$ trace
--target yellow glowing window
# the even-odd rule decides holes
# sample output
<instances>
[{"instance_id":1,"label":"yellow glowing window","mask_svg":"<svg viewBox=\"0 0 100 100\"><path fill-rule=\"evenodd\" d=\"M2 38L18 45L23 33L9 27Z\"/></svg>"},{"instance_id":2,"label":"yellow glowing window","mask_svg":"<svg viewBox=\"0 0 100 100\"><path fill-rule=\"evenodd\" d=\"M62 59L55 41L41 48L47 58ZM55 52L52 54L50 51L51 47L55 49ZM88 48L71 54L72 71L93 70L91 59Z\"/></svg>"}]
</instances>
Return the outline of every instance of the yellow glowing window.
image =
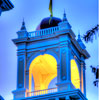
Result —
<instances>
[{"instance_id":1,"label":"yellow glowing window","mask_svg":"<svg viewBox=\"0 0 100 100\"><path fill-rule=\"evenodd\" d=\"M78 68L76 63L75 60L71 60L71 80L73 84L75 87L80 89L80 78Z\"/></svg>"},{"instance_id":2,"label":"yellow glowing window","mask_svg":"<svg viewBox=\"0 0 100 100\"><path fill-rule=\"evenodd\" d=\"M29 74L29 89L31 92L31 88L32 84L31 85L32 81L32 76L34 79L34 89L35 91L38 90L48 89L48 86L52 79L53 80L57 75L57 64L56 60L53 56L46 54L42 55L41 55L35 58L30 65Z\"/></svg>"}]
</instances>

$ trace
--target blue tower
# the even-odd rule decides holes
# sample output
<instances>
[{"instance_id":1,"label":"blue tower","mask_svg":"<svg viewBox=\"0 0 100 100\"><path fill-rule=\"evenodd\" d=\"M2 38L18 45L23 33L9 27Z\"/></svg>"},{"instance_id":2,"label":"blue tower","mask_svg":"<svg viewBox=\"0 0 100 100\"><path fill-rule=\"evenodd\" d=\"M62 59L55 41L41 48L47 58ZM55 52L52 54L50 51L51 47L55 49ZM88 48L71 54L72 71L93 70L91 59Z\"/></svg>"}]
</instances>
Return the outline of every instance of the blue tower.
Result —
<instances>
[{"instance_id":1,"label":"blue tower","mask_svg":"<svg viewBox=\"0 0 100 100\"><path fill-rule=\"evenodd\" d=\"M52 18L49 24L50 17L44 18L39 25L36 30L36 31L31 32L27 32L25 25L25 22L23 21L21 29L17 33L18 37L17 39L13 39L13 41L17 47L17 61L18 65L17 74L17 86L16 90L13 91L14 99L15 100L87 100L86 95L86 87L85 70L86 68L85 63L85 59L88 59L90 56L86 50L86 48L81 39L79 34L77 41L75 38L76 37L74 33L71 28L71 26L68 21L65 13L64 13L62 21L60 18L52 17Z\"/></svg>"}]
</instances>

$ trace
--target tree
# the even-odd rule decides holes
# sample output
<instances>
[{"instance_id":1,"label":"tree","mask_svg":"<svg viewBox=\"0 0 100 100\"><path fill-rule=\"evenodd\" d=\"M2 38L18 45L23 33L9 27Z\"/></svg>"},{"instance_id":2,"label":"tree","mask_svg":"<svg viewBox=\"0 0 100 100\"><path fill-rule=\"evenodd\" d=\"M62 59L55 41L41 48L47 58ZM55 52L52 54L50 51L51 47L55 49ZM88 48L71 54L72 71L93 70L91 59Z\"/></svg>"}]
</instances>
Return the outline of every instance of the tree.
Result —
<instances>
[{"instance_id":1,"label":"tree","mask_svg":"<svg viewBox=\"0 0 100 100\"><path fill-rule=\"evenodd\" d=\"M87 31L86 34L83 35L83 38L86 43L90 41L93 41L93 36L96 36L98 32L97 32L99 29L99 25L96 25L95 27L90 30Z\"/></svg>"},{"instance_id":2,"label":"tree","mask_svg":"<svg viewBox=\"0 0 100 100\"><path fill-rule=\"evenodd\" d=\"M99 76L99 66L91 66L93 65L89 66L92 68L92 72L94 73L95 77L95 81L93 81L94 86L97 86L98 88Z\"/></svg>"},{"instance_id":3,"label":"tree","mask_svg":"<svg viewBox=\"0 0 100 100\"><path fill-rule=\"evenodd\" d=\"M93 36L95 36L99 33L97 32L99 29L99 25L96 25L95 27L90 30L87 31L85 35L83 35L83 38L86 43L90 42L91 41L92 43L93 39ZM92 68L92 72L93 72L95 76L95 80L93 82L94 86L97 86L98 88L99 78L99 65L97 66L91 66L93 65L89 66Z\"/></svg>"}]
</instances>

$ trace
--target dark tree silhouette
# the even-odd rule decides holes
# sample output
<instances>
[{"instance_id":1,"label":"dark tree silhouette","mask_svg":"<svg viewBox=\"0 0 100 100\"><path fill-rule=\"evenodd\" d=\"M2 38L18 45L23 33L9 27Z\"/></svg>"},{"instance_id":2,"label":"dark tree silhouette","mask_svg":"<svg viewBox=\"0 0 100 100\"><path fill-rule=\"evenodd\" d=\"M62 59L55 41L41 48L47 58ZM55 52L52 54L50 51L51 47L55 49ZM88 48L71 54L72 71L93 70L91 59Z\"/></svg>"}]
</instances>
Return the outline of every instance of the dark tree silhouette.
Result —
<instances>
[{"instance_id":1,"label":"dark tree silhouette","mask_svg":"<svg viewBox=\"0 0 100 100\"><path fill-rule=\"evenodd\" d=\"M93 36L96 36L98 34L99 35L97 31L99 30L99 25L96 25L95 27L90 30L87 31L86 34L83 35L83 38L85 42L87 42L91 41L92 43L93 39Z\"/></svg>"},{"instance_id":2,"label":"dark tree silhouette","mask_svg":"<svg viewBox=\"0 0 100 100\"><path fill-rule=\"evenodd\" d=\"M93 82L94 86L97 86L98 88L99 78L99 66L96 67L91 65L90 67L92 68L92 72L93 72L95 76L95 80Z\"/></svg>"},{"instance_id":3,"label":"dark tree silhouette","mask_svg":"<svg viewBox=\"0 0 100 100\"><path fill-rule=\"evenodd\" d=\"M86 34L83 35L83 38L86 43L90 42L91 41L92 43L93 39L93 36L96 36L98 34L99 35L97 31L99 30L99 25L96 25L95 27L90 30L87 31ZM97 86L98 88L99 78L99 64L98 67L92 66L93 65L89 66L92 68L92 72L93 72L95 76L95 80L93 82L94 86Z\"/></svg>"}]
</instances>

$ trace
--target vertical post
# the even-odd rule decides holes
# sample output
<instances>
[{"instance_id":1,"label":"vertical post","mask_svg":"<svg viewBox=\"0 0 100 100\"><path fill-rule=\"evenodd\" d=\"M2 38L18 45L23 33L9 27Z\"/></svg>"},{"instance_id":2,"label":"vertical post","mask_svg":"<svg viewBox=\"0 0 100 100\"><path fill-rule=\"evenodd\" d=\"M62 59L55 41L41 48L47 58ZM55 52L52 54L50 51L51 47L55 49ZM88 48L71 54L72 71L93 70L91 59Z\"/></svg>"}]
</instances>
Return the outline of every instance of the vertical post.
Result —
<instances>
[{"instance_id":1,"label":"vertical post","mask_svg":"<svg viewBox=\"0 0 100 100\"><path fill-rule=\"evenodd\" d=\"M49 34L53 33L52 32L52 30L51 32L52 28L49 28Z\"/></svg>"},{"instance_id":2,"label":"vertical post","mask_svg":"<svg viewBox=\"0 0 100 100\"><path fill-rule=\"evenodd\" d=\"M83 90L84 92L83 83L83 63L81 61L81 90L84 94Z\"/></svg>"},{"instance_id":3,"label":"vertical post","mask_svg":"<svg viewBox=\"0 0 100 100\"><path fill-rule=\"evenodd\" d=\"M30 70L29 71L29 90L31 93L32 83L32 74Z\"/></svg>"},{"instance_id":4,"label":"vertical post","mask_svg":"<svg viewBox=\"0 0 100 100\"><path fill-rule=\"evenodd\" d=\"M21 46L24 48L18 48L17 56L18 60L17 64L18 63L17 67L18 67L17 83L17 88L14 92L13 90L14 97L15 99L25 97L27 96L27 92L28 92L26 88L26 43L24 43L19 46ZM24 49L22 53L21 49Z\"/></svg>"},{"instance_id":5,"label":"vertical post","mask_svg":"<svg viewBox=\"0 0 100 100\"><path fill-rule=\"evenodd\" d=\"M61 74L60 69L60 64L57 64L57 81L59 84L60 80L60 72Z\"/></svg>"},{"instance_id":6,"label":"vertical post","mask_svg":"<svg viewBox=\"0 0 100 100\"><path fill-rule=\"evenodd\" d=\"M26 49L26 45L25 43L25 47L24 60L24 88L26 88L26 71L27 59L27 54Z\"/></svg>"},{"instance_id":7,"label":"vertical post","mask_svg":"<svg viewBox=\"0 0 100 100\"><path fill-rule=\"evenodd\" d=\"M18 65L17 68L18 66L18 70L17 73L18 71L17 80L17 89L22 88L24 88L24 61L23 56L18 56L18 63L17 61Z\"/></svg>"},{"instance_id":8,"label":"vertical post","mask_svg":"<svg viewBox=\"0 0 100 100\"><path fill-rule=\"evenodd\" d=\"M86 71L85 64L84 62L83 67L83 80L84 90L84 94L86 97L86 76L85 69Z\"/></svg>"},{"instance_id":9,"label":"vertical post","mask_svg":"<svg viewBox=\"0 0 100 100\"><path fill-rule=\"evenodd\" d=\"M85 72L85 67L84 58L82 54L81 57L81 89L85 96L86 96L86 85Z\"/></svg>"},{"instance_id":10,"label":"vertical post","mask_svg":"<svg viewBox=\"0 0 100 100\"><path fill-rule=\"evenodd\" d=\"M59 80L57 84L58 88L58 91L66 90L70 90L75 88L74 87L72 83L71 82L71 72L70 63L71 53L69 45L70 44L70 40L66 40L66 43L65 41L61 43L60 44L60 70L58 74L60 74L59 78L58 76ZM63 39L65 38L64 36ZM67 36L66 38L68 39Z\"/></svg>"},{"instance_id":11,"label":"vertical post","mask_svg":"<svg viewBox=\"0 0 100 100\"><path fill-rule=\"evenodd\" d=\"M26 73L26 89L29 89L29 70L27 70Z\"/></svg>"},{"instance_id":12,"label":"vertical post","mask_svg":"<svg viewBox=\"0 0 100 100\"><path fill-rule=\"evenodd\" d=\"M66 65L67 69L66 67L67 77L67 81L69 81L70 83L71 79L71 73L70 60L70 55L71 57L70 53L69 44L67 44L66 59Z\"/></svg>"},{"instance_id":13,"label":"vertical post","mask_svg":"<svg viewBox=\"0 0 100 100\"><path fill-rule=\"evenodd\" d=\"M61 74L60 78L61 76L61 81L65 81L67 79L67 75L66 68L67 67L66 64L67 64L66 59L67 58L66 55L67 57L66 52L67 52L65 47L61 47L60 50L60 64L61 70Z\"/></svg>"}]
</instances>

